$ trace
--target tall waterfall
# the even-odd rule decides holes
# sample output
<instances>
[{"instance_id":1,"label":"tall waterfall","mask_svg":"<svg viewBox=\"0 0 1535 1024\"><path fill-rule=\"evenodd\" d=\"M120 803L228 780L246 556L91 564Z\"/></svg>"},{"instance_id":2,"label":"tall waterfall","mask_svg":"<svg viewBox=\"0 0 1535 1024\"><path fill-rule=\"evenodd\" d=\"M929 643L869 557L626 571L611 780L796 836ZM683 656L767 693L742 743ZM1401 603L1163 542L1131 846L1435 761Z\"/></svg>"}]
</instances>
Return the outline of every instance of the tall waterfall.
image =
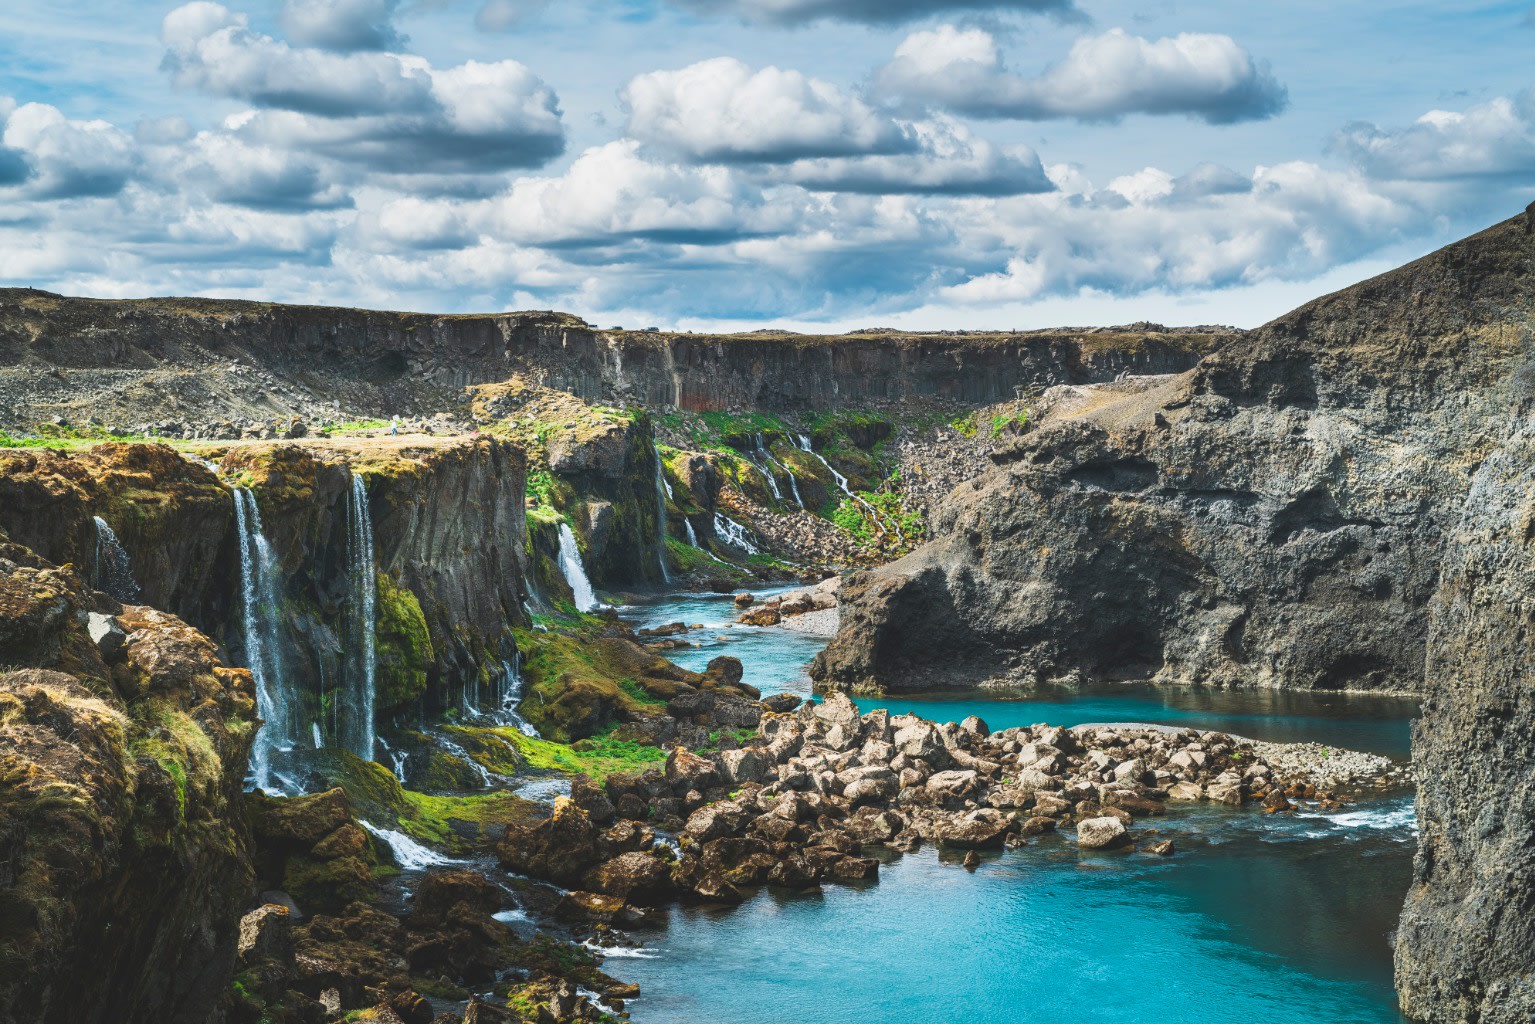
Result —
<instances>
[{"instance_id":1,"label":"tall waterfall","mask_svg":"<svg viewBox=\"0 0 1535 1024\"><path fill-rule=\"evenodd\" d=\"M665 480L662 456L658 447L653 445L655 461L655 486L658 518L657 527L657 537L658 559L663 582L669 584L670 576L667 566L667 509L666 502L669 485Z\"/></svg>"},{"instance_id":2,"label":"tall waterfall","mask_svg":"<svg viewBox=\"0 0 1535 1024\"><path fill-rule=\"evenodd\" d=\"M97 587L118 601L128 603L135 601L140 596L140 589L132 573L129 557L115 533L107 522L99 516L95 516L96 542L95 558Z\"/></svg>"},{"instance_id":3,"label":"tall waterfall","mask_svg":"<svg viewBox=\"0 0 1535 1024\"><path fill-rule=\"evenodd\" d=\"M374 712L376 689L376 626L377 572L373 533L365 484L361 475L353 473L349 503L349 520L346 549L348 580L346 619L349 647L344 682L345 706L338 709L337 722L340 745L368 761L374 760L375 735Z\"/></svg>"},{"instance_id":4,"label":"tall waterfall","mask_svg":"<svg viewBox=\"0 0 1535 1024\"><path fill-rule=\"evenodd\" d=\"M825 457L815 451L809 438L805 435L797 435L798 445L802 450L818 459L832 475L843 494L860 506L870 515L881 532L891 531L904 540L904 536L896 523L865 499L858 495L850 489L847 477L834 468Z\"/></svg>"},{"instance_id":5,"label":"tall waterfall","mask_svg":"<svg viewBox=\"0 0 1535 1024\"><path fill-rule=\"evenodd\" d=\"M562 572L573 593L575 604L578 611L589 612L596 609L599 604L583 565L574 534L568 524L561 522L559 529L559 560Z\"/></svg>"},{"instance_id":6,"label":"tall waterfall","mask_svg":"<svg viewBox=\"0 0 1535 1024\"><path fill-rule=\"evenodd\" d=\"M273 793L272 755L292 749L297 741L295 722L299 701L292 675L285 670L281 644L280 609L281 572L274 552L264 535L257 502L251 490L240 486L233 490L240 550L245 659L256 684L258 713L263 723L256 736L252 753L252 774L257 788Z\"/></svg>"}]
</instances>

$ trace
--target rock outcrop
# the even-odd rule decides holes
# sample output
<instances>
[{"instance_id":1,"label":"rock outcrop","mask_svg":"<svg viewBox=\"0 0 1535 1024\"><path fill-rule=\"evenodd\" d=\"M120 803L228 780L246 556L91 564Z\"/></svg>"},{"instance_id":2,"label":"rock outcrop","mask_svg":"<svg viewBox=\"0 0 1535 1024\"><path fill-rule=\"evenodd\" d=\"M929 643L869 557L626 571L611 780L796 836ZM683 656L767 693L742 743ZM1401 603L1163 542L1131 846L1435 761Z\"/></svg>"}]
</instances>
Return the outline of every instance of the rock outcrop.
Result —
<instances>
[{"instance_id":1,"label":"rock outcrop","mask_svg":"<svg viewBox=\"0 0 1535 1024\"><path fill-rule=\"evenodd\" d=\"M1529 400L1535 380L1526 315L1535 247L1516 219L1354 288L1315 301L1225 347L1186 374L1048 391L1034 430L994 455L995 469L956 489L936 515L935 542L898 563L851 576L842 590L842 632L811 671L822 688L915 690L992 681L1025 684L1046 680L1136 678L1224 686L1414 690L1422 686L1429 600L1437 585L1446 532L1459 514L1477 466L1507 433L1509 413Z\"/></svg>"},{"instance_id":2,"label":"rock outcrop","mask_svg":"<svg viewBox=\"0 0 1535 1024\"><path fill-rule=\"evenodd\" d=\"M1528 912L1535 884L1535 780L1531 735L1535 725L1535 698L1529 679L1535 610L1535 536L1535 436L1525 424L1480 466L1448 543L1441 588L1432 612L1427 672L1430 692L1412 741L1418 781L1419 850L1396 942L1396 982L1403 1010L1415 1018L1440 1024L1501 1024L1535 1018L1535 916Z\"/></svg>"},{"instance_id":3,"label":"rock outcrop","mask_svg":"<svg viewBox=\"0 0 1535 1024\"><path fill-rule=\"evenodd\" d=\"M571 314L538 312L445 316L206 299L95 300L64 297L28 289L0 289L0 428L13 410L83 420L89 415L223 419L242 413L283 420L291 414L322 415L333 399L384 416L414 408L435 389L449 395L470 384L500 381L516 373L588 401L700 410L734 408L805 410L928 398L952 404L982 404L1012 399L1016 388L1050 383L1112 380L1120 374L1180 371L1239 332L1219 327L1180 332L1145 323L1124 328L976 334L867 331L841 336L812 336L781 332L710 335L596 329Z\"/></svg>"},{"instance_id":4,"label":"rock outcrop","mask_svg":"<svg viewBox=\"0 0 1535 1024\"><path fill-rule=\"evenodd\" d=\"M139 606L123 606L92 592L70 568L56 568L25 549L0 539L0 733L0 1008L0 1019L18 1022L103 1022L205 1024L225 1005L236 952L238 918L250 891L252 871L239 801L256 716L250 674L220 665L213 643L172 615ZM95 617L110 619L121 635L99 647L90 628Z\"/></svg>"}]
</instances>

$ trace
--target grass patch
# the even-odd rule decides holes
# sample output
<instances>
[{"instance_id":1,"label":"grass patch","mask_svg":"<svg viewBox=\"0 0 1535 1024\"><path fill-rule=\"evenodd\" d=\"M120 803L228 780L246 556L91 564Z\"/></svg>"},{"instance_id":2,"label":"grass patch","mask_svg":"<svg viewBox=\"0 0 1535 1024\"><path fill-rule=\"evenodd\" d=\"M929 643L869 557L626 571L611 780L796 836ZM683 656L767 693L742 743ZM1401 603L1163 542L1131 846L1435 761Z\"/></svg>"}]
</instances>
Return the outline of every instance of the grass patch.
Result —
<instances>
[{"instance_id":1,"label":"grass patch","mask_svg":"<svg viewBox=\"0 0 1535 1024\"><path fill-rule=\"evenodd\" d=\"M449 731L461 737L474 759L491 771L510 776L529 769L570 775L585 774L599 783L614 773L636 774L665 763L667 752L661 748L615 737L611 732L568 744L527 736L517 729L504 727L452 727Z\"/></svg>"}]
</instances>

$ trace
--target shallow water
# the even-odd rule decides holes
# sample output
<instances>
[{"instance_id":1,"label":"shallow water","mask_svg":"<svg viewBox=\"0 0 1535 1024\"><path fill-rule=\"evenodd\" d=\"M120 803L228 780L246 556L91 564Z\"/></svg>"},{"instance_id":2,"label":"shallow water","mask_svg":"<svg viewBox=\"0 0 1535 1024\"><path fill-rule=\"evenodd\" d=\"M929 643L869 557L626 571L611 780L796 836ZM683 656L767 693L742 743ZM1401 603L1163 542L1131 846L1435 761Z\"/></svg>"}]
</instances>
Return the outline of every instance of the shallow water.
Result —
<instances>
[{"instance_id":1,"label":"shallow water","mask_svg":"<svg viewBox=\"0 0 1535 1024\"><path fill-rule=\"evenodd\" d=\"M748 1024L856 1024L896 1021L948 1024L1018 1021L1125 1022L1397 1022L1388 942L1410 877L1413 839L1410 796L1401 793L1336 813L1275 816L1197 804L1137 825L1138 836L1157 829L1179 847L1174 858L1079 851L1069 837L1043 836L1021 850L989 856L973 875L934 850L891 859L874 885L829 887L811 897L764 890L738 909L675 908L660 931L644 936L649 954L610 959L609 972L641 984L643 995L633 1006L635 1021L664 1024L723 1019ZM993 728L1038 722L1144 721L1216 729L1272 740L1308 740L1404 756L1412 701L1359 697L1205 692L1119 686L1090 692L1055 692L1030 700L910 699L859 702L944 720L979 714ZM809 691L802 669L823 641L769 628L709 649L676 652L690 668L724 652L743 658L748 680L768 691ZM650 625L677 620L722 624L734 616L729 600L682 598L630 611Z\"/></svg>"}]
</instances>

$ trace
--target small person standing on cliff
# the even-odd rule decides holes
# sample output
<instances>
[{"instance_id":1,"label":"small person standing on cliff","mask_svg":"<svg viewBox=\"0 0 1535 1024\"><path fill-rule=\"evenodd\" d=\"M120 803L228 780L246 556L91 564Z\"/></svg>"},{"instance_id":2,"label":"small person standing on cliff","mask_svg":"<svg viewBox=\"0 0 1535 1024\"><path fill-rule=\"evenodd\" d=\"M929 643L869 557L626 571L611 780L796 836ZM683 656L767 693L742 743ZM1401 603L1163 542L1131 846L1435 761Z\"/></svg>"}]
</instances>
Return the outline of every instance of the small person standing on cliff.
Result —
<instances>
[{"instance_id":1,"label":"small person standing on cliff","mask_svg":"<svg viewBox=\"0 0 1535 1024\"><path fill-rule=\"evenodd\" d=\"M390 428L390 436L398 436L398 418L392 416Z\"/></svg>"}]
</instances>

